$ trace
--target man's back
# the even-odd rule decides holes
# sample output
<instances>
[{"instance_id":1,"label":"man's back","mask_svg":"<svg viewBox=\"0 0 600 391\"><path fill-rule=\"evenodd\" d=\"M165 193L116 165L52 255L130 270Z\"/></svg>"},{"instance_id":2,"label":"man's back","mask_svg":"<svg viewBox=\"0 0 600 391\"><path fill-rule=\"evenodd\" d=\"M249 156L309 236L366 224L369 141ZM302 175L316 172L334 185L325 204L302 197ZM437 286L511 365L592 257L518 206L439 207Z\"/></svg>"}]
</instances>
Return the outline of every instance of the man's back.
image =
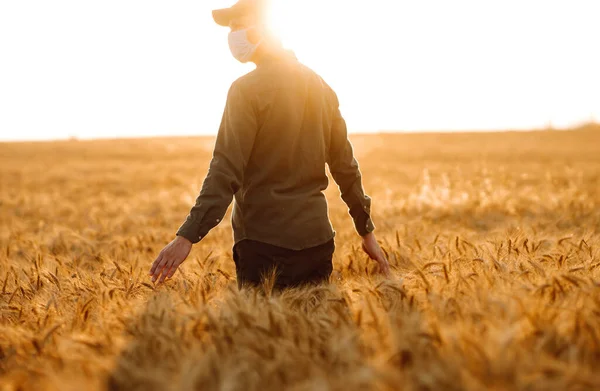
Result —
<instances>
[{"instance_id":1,"label":"man's back","mask_svg":"<svg viewBox=\"0 0 600 391\"><path fill-rule=\"evenodd\" d=\"M257 127L251 153L244 171L242 186L235 196L233 223L235 240L250 239L292 249L303 249L321 244L333 238L333 231L328 218L327 203L322 191L327 188L328 182L325 167L329 154L333 116L336 110L333 92L315 72L301 64L291 55L268 58L255 70L236 81L234 88L239 88L247 98L239 103L250 105L257 119Z\"/></svg>"},{"instance_id":2,"label":"man's back","mask_svg":"<svg viewBox=\"0 0 600 391\"><path fill-rule=\"evenodd\" d=\"M297 251L330 241L335 234L328 219L327 202L322 192L328 185L325 167L327 163L353 218L357 232L363 236L375 229L369 216L371 199L363 193L360 172L347 136L346 124L340 113L336 94L317 74L297 61L294 56L286 52L263 59L256 70L235 81L230 88L209 171L195 205L177 234L185 237L194 243L202 239L222 218L234 195L236 200L233 215L234 242L249 239Z\"/></svg>"}]
</instances>

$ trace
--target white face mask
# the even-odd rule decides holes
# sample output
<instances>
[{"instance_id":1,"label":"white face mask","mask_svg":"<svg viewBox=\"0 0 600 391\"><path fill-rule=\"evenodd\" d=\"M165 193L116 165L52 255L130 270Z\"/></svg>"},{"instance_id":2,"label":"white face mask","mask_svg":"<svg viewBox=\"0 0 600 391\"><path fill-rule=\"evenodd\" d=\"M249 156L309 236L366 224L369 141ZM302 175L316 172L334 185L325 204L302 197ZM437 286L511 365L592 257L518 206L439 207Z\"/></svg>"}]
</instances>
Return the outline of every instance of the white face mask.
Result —
<instances>
[{"instance_id":1,"label":"white face mask","mask_svg":"<svg viewBox=\"0 0 600 391\"><path fill-rule=\"evenodd\" d=\"M248 29L234 31L229 33L228 39L229 45L230 50L234 58L243 63L250 61L257 48L261 44L262 40L254 44L250 43L248 39L247 34Z\"/></svg>"}]
</instances>

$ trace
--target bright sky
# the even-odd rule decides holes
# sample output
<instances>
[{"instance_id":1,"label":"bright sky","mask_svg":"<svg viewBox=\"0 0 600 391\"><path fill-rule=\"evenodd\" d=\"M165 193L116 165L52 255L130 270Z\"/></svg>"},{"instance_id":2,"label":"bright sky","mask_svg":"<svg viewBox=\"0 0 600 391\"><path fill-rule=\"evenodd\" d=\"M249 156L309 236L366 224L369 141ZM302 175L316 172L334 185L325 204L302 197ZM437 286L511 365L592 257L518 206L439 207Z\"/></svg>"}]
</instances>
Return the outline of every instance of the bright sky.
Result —
<instances>
[{"instance_id":1,"label":"bright sky","mask_svg":"<svg viewBox=\"0 0 600 391\"><path fill-rule=\"evenodd\" d=\"M288 47L294 50L300 60L320 73L338 94L350 131L518 129L549 126L564 127L600 118L600 0L410 0L274 0L273 23ZM230 83L254 67L240 64L231 57L227 43L227 29L214 25L210 10L231 5L234 0L0 0L0 140L111 137L216 134Z\"/></svg>"}]
</instances>

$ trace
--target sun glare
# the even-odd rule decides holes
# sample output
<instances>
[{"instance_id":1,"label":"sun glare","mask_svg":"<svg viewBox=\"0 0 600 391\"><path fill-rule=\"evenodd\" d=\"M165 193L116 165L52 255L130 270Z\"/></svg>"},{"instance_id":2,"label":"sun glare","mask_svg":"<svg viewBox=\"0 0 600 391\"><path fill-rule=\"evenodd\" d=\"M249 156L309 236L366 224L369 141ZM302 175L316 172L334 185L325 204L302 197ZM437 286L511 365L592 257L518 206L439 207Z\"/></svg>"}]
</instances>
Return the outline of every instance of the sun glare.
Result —
<instances>
[{"instance_id":1,"label":"sun glare","mask_svg":"<svg viewBox=\"0 0 600 391\"><path fill-rule=\"evenodd\" d=\"M294 2L278 1L271 4L268 17L268 22L271 28L282 41L286 48L302 49L305 45L309 45L320 37L323 37L325 32L321 28L320 19L329 13L330 3L323 1L319 7L319 13L315 12L314 2L309 0L304 2Z\"/></svg>"},{"instance_id":2,"label":"sun glare","mask_svg":"<svg viewBox=\"0 0 600 391\"><path fill-rule=\"evenodd\" d=\"M391 123L401 123L404 129L445 129L510 128L517 124L522 128L552 125L562 127L573 123L573 119L588 120L597 115L600 102L595 96L600 80L593 68L598 65L598 57L593 54L593 39L600 31L588 12L593 3L568 3L532 1L524 5L512 0L491 3L469 0L450 2L433 0L418 2L373 0L367 5L355 2L306 0L302 1L272 1L269 23L286 47L293 50L301 61L321 74L337 91L343 107L347 108L349 121L355 129L389 129Z\"/></svg>"}]
</instances>

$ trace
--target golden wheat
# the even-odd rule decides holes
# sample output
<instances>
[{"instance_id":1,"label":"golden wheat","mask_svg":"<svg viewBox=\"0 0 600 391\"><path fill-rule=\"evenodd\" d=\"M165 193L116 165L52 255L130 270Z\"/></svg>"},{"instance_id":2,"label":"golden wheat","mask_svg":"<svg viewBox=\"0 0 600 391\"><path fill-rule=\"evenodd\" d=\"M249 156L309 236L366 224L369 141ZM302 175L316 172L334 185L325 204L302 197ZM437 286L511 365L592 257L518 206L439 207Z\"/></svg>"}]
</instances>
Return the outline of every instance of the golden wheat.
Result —
<instances>
[{"instance_id":1,"label":"golden wheat","mask_svg":"<svg viewBox=\"0 0 600 391\"><path fill-rule=\"evenodd\" d=\"M372 197L378 236L393 268L393 278L384 280L365 256L334 184L327 191L336 237L335 269L329 285L272 294L272 280L266 279L263 291L237 291L231 252L232 238L228 218L195 247L180 272L163 286L153 286L145 274L152 260L170 239L196 197L211 155L212 139L168 139L0 144L0 390L262 390L266 389L321 390L535 390L600 389L600 130L591 128L570 132L548 132L436 135L432 134L354 136L352 140L364 175L365 188Z\"/></svg>"}]
</instances>

